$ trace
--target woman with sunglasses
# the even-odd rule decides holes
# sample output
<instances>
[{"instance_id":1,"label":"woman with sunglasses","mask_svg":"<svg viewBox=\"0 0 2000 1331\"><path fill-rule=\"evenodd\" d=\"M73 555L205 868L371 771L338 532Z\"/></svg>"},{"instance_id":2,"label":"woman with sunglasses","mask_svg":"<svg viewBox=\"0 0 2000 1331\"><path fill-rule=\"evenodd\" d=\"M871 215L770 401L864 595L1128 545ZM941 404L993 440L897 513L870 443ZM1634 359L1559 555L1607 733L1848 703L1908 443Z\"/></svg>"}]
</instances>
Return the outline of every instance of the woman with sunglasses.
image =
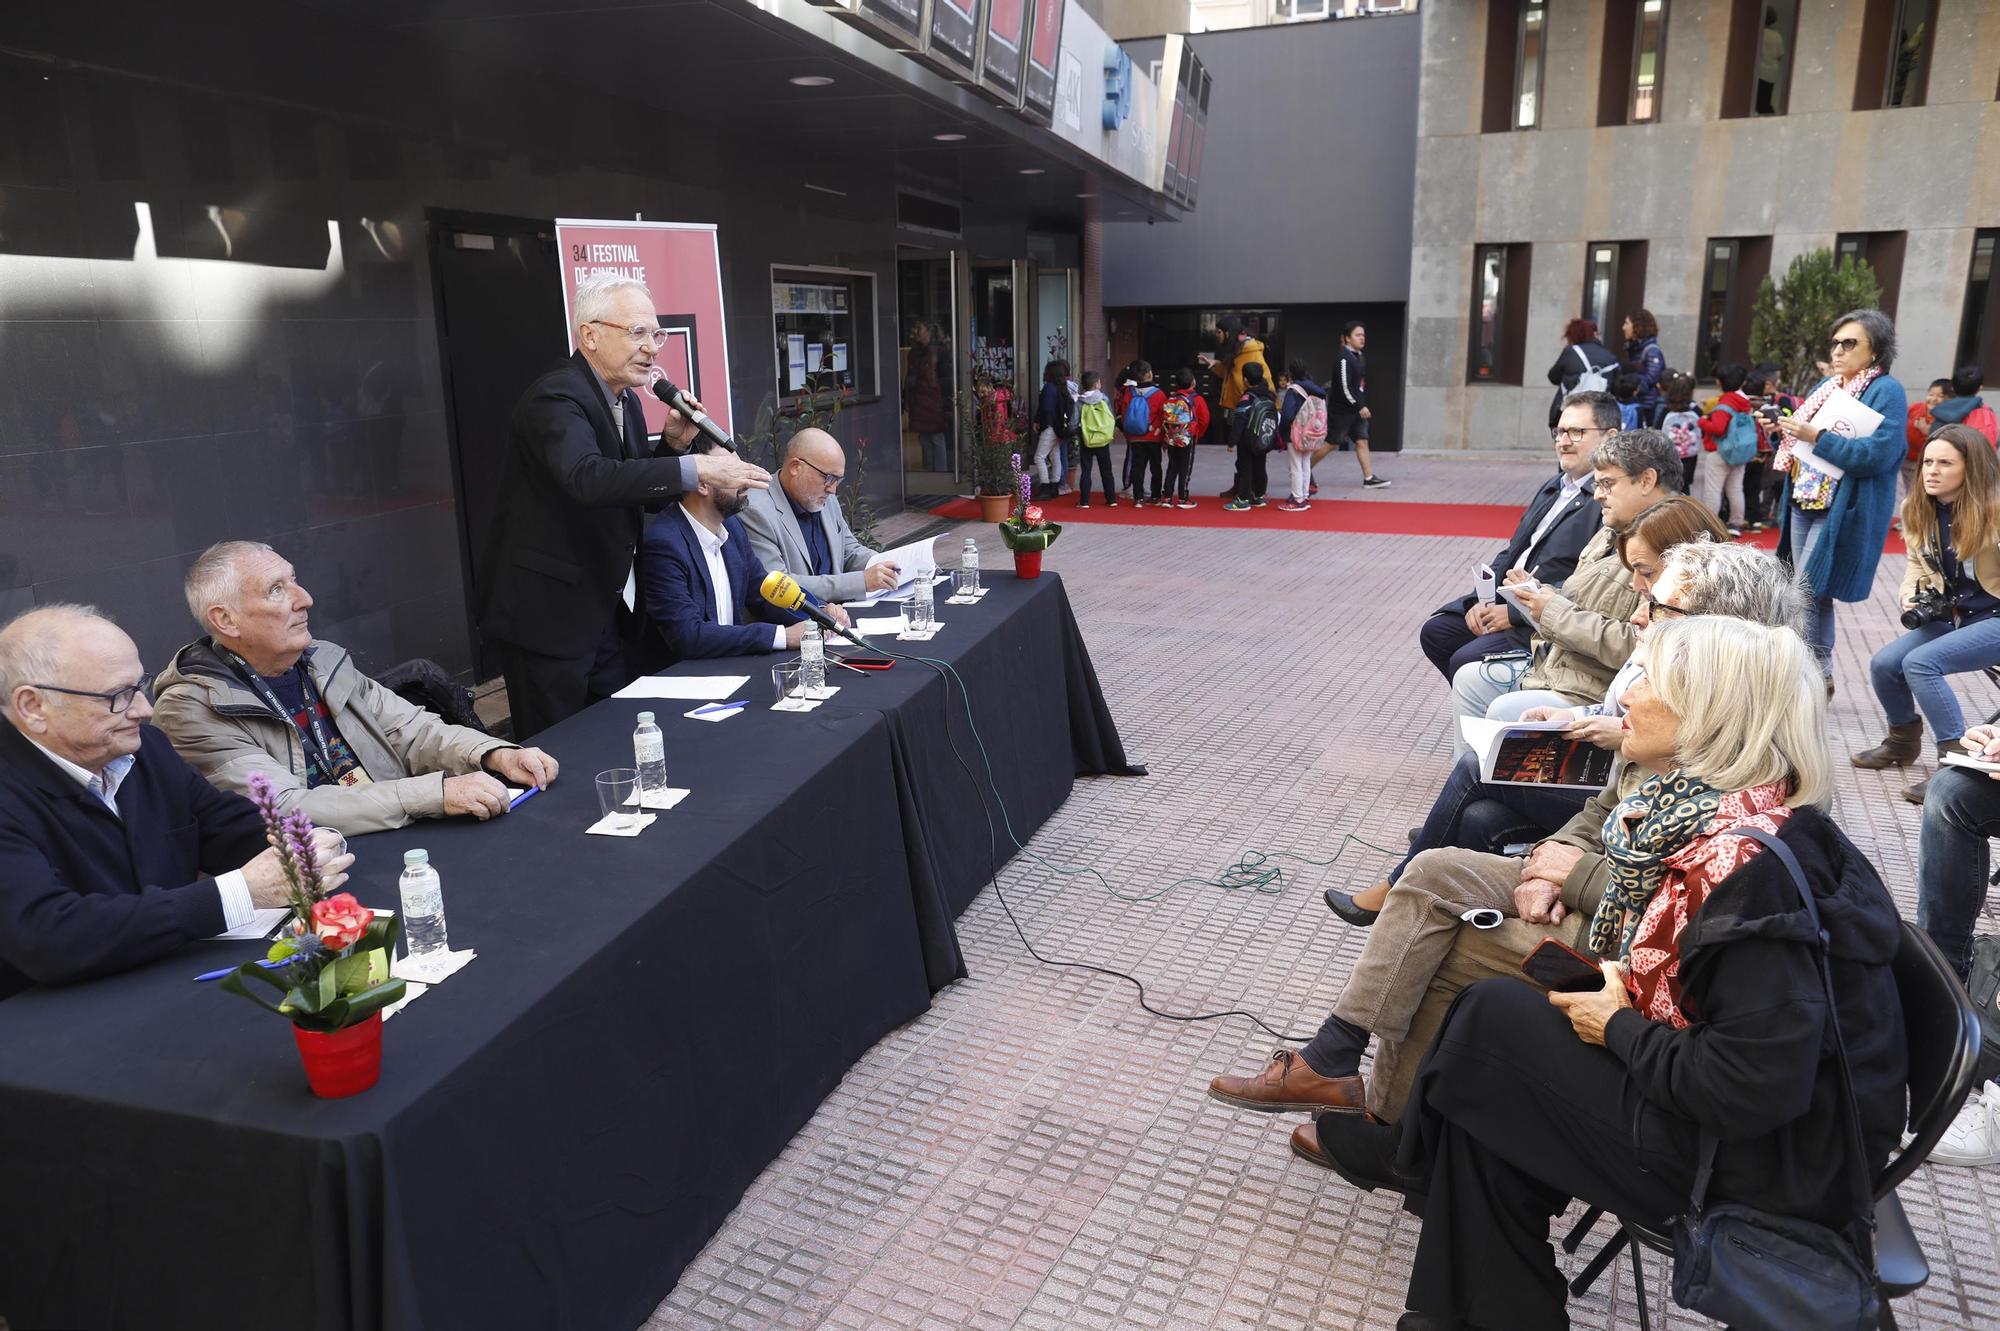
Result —
<instances>
[{"instance_id":1,"label":"woman with sunglasses","mask_svg":"<svg viewBox=\"0 0 2000 1331\"><path fill-rule=\"evenodd\" d=\"M1835 637L1834 600L1857 602L1869 598L1896 501L1898 473L1905 454L1906 394L1901 384L1889 374L1896 350L1894 324L1881 310L1860 308L1835 320L1830 341L1829 373L1793 414L1777 421L1783 439L1771 466L1785 476L1778 511L1782 515L1778 553L1801 571L1813 597L1806 636L1819 661L1828 697L1834 693L1831 658ZM1813 422L1838 390L1881 415L1873 433L1858 437L1828 431ZM1811 456L1800 456L1799 444L1808 446Z\"/></svg>"}]
</instances>

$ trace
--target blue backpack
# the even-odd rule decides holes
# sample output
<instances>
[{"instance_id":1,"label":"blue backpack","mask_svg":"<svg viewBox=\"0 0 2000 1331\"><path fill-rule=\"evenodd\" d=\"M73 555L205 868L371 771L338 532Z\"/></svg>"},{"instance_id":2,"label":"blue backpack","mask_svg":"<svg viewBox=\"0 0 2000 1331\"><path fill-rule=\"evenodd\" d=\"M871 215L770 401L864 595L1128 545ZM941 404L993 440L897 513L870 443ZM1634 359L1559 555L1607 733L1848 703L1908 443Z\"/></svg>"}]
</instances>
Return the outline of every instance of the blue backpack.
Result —
<instances>
[{"instance_id":1,"label":"blue backpack","mask_svg":"<svg viewBox=\"0 0 2000 1331\"><path fill-rule=\"evenodd\" d=\"M1716 451L1722 462L1730 466L1745 465L1757 456L1761 432L1755 414L1724 407L1731 417L1725 433L1717 442Z\"/></svg>"},{"instance_id":2,"label":"blue backpack","mask_svg":"<svg viewBox=\"0 0 2000 1331\"><path fill-rule=\"evenodd\" d=\"M1150 400L1161 392L1155 385L1145 385L1134 388L1126 406L1121 427L1129 440L1149 434L1153 428L1150 412Z\"/></svg>"}]
</instances>

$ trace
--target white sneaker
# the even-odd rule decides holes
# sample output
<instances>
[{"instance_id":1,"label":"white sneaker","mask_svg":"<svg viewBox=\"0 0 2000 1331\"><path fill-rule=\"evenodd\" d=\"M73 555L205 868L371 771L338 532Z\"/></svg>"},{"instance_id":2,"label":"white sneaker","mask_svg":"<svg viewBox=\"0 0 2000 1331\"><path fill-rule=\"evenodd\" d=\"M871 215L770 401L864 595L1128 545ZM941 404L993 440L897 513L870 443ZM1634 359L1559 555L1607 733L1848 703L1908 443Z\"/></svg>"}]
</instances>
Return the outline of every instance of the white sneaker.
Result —
<instances>
[{"instance_id":1,"label":"white sneaker","mask_svg":"<svg viewBox=\"0 0 2000 1331\"><path fill-rule=\"evenodd\" d=\"M1989 1081L1979 1093L1969 1098L1927 1158L1933 1162L1946 1165L1975 1166L2000 1163L2000 1087Z\"/></svg>"}]
</instances>

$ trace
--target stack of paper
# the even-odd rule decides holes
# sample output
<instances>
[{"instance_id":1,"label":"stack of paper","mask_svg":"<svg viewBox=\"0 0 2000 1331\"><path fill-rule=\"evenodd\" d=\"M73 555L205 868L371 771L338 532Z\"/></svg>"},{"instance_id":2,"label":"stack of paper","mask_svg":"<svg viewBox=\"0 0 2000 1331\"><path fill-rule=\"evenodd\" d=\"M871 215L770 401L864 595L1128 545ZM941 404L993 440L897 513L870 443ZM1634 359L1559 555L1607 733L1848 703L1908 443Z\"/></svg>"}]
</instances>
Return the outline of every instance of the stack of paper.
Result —
<instances>
[{"instance_id":1,"label":"stack of paper","mask_svg":"<svg viewBox=\"0 0 2000 1331\"><path fill-rule=\"evenodd\" d=\"M722 676L673 677L641 676L612 696L621 699L654 699L704 701L720 701L728 699L749 680L749 676L728 675Z\"/></svg>"}]
</instances>

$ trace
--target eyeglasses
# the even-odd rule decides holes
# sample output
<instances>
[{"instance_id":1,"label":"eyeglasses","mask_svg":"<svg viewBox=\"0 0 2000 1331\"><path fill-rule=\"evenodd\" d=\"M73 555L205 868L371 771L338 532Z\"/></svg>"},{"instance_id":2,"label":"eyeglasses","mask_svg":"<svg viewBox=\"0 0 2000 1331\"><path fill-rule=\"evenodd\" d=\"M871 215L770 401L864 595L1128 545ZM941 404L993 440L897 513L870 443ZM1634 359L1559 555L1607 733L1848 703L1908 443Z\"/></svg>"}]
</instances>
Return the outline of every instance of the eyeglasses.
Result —
<instances>
[{"instance_id":1,"label":"eyeglasses","mask_svg":"<svg viewBox=\"0 0 2000 1331\"><path fill-rule=\"evenodd\" d=\"M656 349L664 347L669 337L668 330L656 326L652 327L636 323L628 327L601 320L591 320L590 323L622 331L630 339L636 343L649 343Z\"/></svg>"},{"instance_id":2,"label":"eyeglasses","mask_svg":"<svg viewBox=\"0 0 2000 1331\"><path fill-rule=\"evenodd\" d=\"M1589 434L1606 432L1606 427L1559 427L1551 430L1551 439L1557 441L1567 440L1579 443Z\"/></svg>"},{"instance_id":3,"label":"eyeglasses","mask_svg":"<svg viewBox=\"0 0 2000 1331\"><path fill-rule=\"evenodd\" d=\"M1658 620L1662 618L1678 618L1687 617L1690 612L1663 602L1653 597L1649 596L1644 603L1650 620Z\"/></svg>"},{"instance_id":4,"label":"eyeglasses","mask_svg":"<svg viewBox=\"0 0 2000 1331\"><path fill-rule=\"evenodd\" d=\"M823 489L830 493L836 490L844 479L844 475L836 475L828 473L801 457L794 459L815 472L821 477Z\"/></svg>"},{"instance_id":5,"label":"eyeglasses","mask_svg":"<svg viewBox=\"0 0 2000 1331\"><path fill-rule=\"evenodd\" d=\"M1830 344L1831 351L1837 354L1856 350L1862 342L1860 338L1834 338Z\"/></svg>"},{"instance_id":6,"label":"eyeglasses","mask_svg":"<svg viewBox=\"0 0 2000 1331\"><path fill-rule=\"evenodd\" d=\"M71 696L99 699L105 701L111 714L121 714L127 711L135 697L143 692L149 700L155 676L149 673L144 675L134 684L109 692L85 691L39 683L31 684L32 687Z\"/></svg>"}]
</instances>

